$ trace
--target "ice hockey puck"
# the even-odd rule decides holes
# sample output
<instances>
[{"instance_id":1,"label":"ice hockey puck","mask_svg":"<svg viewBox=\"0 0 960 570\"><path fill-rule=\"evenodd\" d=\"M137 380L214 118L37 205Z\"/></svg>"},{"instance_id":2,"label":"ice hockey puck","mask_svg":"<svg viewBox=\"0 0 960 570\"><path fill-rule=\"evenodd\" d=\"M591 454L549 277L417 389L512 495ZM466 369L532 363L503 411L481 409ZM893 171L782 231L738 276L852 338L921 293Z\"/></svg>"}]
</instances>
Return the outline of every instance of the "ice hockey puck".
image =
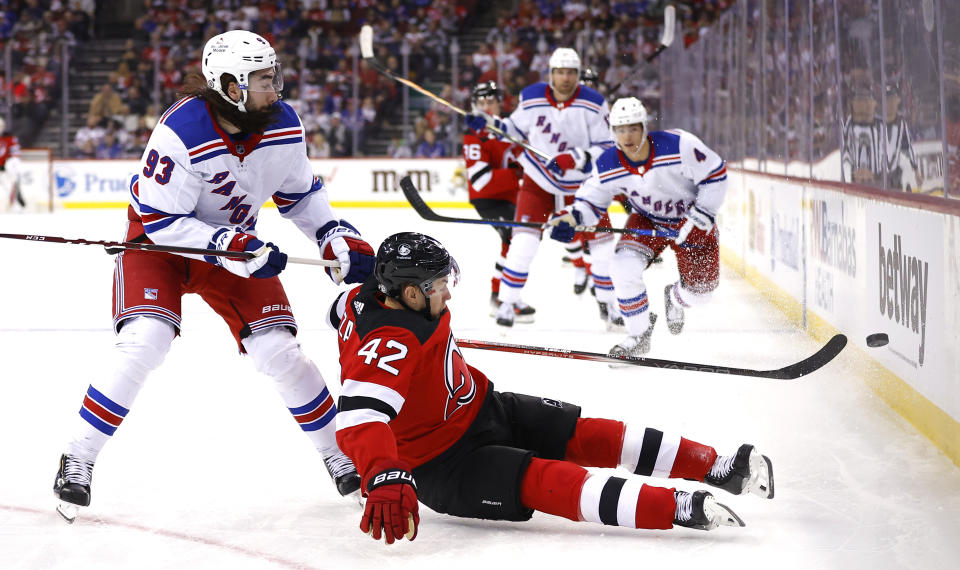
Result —
<instances>
[{"instance_id":1,"label":"ice hockey puck","mask_svg":"<svg viewBox=\"0 0 960 570\"><path fill-rule=\"evenodd\" d=\"M866 339L866 343L868 347L880 347L888 344L889 340L887 333L875 333L867 336Z\"/></svg>"}]
</instances>

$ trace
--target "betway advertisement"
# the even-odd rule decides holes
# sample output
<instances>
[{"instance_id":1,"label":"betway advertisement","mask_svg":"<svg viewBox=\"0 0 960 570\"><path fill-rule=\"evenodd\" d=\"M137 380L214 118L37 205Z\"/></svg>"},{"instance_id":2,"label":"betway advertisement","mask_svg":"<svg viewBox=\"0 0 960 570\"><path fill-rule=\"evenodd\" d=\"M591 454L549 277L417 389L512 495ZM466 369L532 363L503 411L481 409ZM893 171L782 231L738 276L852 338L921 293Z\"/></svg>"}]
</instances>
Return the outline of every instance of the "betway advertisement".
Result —
<instances>
[{"instance_id":1,"label":"betway advertisement","mask_svg":"<svg viewBox=\"0 0 960 570\"><path fill-rule=\"evenodd\" d=\"M407 204L398 186L400 178L409 175L414 183L431 201L450 202L466 202L467 194L461 159L319 159L311 161L315 173L323 178L333 202L348 205L396 205ZM68 208L125 206L129 200L129 186L131 177L140 169L139 160L107 160L95 161L73 160L55 160L54 164L55 194L59 205Z\"/></svg>"},{"instance_id":2,"label":"betway advertisement","mask_svg":"<svg viewBox=\"0 0 960 570\"><path fill-rule=\"evenodd\" d=\"M946 333L944 315L955 308L945 303L944 287L945 281L943 215L889 204L871 204L866 205L866 260L868 319L878 332L888 333L890 340L888 347L874 356L900 377L911 380L912 385L931 400L940 403L953 417L960 417L960 391L955 380L948 383L947 350L956 350L957 346L947 347L943 341Z\"/></svg>"}]
</instances>

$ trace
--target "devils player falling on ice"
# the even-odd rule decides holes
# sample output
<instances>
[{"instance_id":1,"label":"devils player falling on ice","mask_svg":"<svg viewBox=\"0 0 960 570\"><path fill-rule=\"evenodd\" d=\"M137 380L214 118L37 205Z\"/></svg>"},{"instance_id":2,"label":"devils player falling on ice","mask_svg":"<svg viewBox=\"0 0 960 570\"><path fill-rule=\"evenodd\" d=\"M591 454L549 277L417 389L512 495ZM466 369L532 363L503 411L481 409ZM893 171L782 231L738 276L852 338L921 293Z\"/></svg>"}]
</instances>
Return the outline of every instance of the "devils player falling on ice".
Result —
<instances>
[{"instance_id":1,"label":"devils player falling on ice","mask_svg":"<svg viewBox=\"0 0 960 570\"><path fill-rule=\"evenodd\" d=\"M668 529L676 525L708 530L721 526L743 526L741 519L706 491L687 492L644 484L639 478L588 472L585 467L623 467L635 475L694 479L735 494L752 493L768 499L774 496L772 463L748 443L729 456L718 456L713 448L658 429L606 419L581 417L581 407L552 399L498 391L484 373L467 364L451 333L448 303L459 273L456 261L438 241L419 233L398 233L387 238L378 250L374 272L359 288L340 294L329 312L330 325L338 330L342 386L337 419L337 441L356 464L367 500L359 528L390 544L403 537L415 539L419 522L418 499L437 512L468 518L523 521L539 511L573 520L648 529Z\"/></svg>"},{"instance_id":2,"label":"devils player falling on ice","mask_svg":"<svg viewBox=\"0 0 960 570\"><path fill-rule=\"evenodd\" d=\"M485 129L479 132L468 130L463 139L463 153L467 175L470 202L482 218L513 221L516 209L516 197L524 174L518 162L522 148L509 142L499 140L491 133ZM471 99L473 112L499 117L501 113L502 92L494 80L477 84L473 89ZM500 289L503 268L511 239L511 227L494 227L501 240L500 252L491 281L491 308L494 316L501 303L498 297ZM536 310L519 299L514 305L517 322L532 322Z\"/></svg>"}]
</instances>

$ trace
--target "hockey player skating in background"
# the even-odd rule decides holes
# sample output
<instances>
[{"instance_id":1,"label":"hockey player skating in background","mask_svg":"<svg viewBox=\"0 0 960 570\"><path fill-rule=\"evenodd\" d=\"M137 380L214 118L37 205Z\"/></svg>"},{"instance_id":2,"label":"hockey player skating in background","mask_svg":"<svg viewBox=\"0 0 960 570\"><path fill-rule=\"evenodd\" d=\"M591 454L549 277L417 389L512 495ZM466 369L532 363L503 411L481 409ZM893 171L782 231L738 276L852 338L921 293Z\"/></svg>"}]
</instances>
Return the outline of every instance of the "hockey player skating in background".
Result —
<instances>
[{"instance_id":1,"label":"hockey player skating in background","mask_svg":"<svg viewBox=\"0 0 960 570\"><path fill-rule=\"evenodd\" d=\"M675 525L708 530L720 525L743 526L741 519L706 491L688 492L646 485L637 477L588 472L585 467L624 468L635 475L694 479L736 494L751 493L767 499L774 496L772 462L747 443L729 456L718 456L714 448L657 429L606 419L581 417L581 407L557 400L498 391L482 372L466 363L450 329L451 317L446 305L459 275L456 262L440 243L424 234L405 232L388 237L378 249L375 272L362 286L341 294L329 310L330 324L338 330L342 385L336 435L341 448L353 459L362 477L366 504L359 528L389 543L404 537L414 540L419 522L418 500L438 512L468 518L525 521L538 511L579 521L648 529L669 529Z\"/></svg>"},{"instance_id":2,"label":"hockey player skating in background","mask_svg":"<svg viewBox=\"0 0 960 570\"><path fill-rule=\"evenodd\" d=\"M306 153L303 124L290 106L278 100L284 81L274 50L266 40L250 31L234 30L212 37L203 49L202 76L189 75L182 89L185 96L162 115L146 146L137 175L131 180L126 241L254 253L249 260L128 250L117 256L113 287L116 360L113 369L96 378L87 389L72 437L61 459L53 490L62 502L58 510L69 520L76 516L76 506L90 505L92 471L98 454L125 418L149 373L160 365L180 328L182 295L195 292L225 320L241 351L248 354L257 370L271 377L290 412L321 454L341 495L356 492L360 483L352 462L336 447L335 430L336 406L317 367L303 354L294 336L297 326L278 274L286 267L287 255L254 234L260 205L272 197L281 214L319 244L323 258L340 261L340 270L328 270L334 282L361 282L373 269L374 252L351 225L335 217L322 183L314 177Z\"/></svg>"},{"instance_id":3,"label":"hockey player skating in background","mask_svg":"<svg viewBox=\"0 0 960 570\"><path fill-rule=\"evenodd\" d=\"M524 171L524 179L517 198L516 221L545 222L551 212L570 202L576 190L593 169L596 156L613 144L607 124L608 107L602 96L591 88L579 84L580 58L571 48L557 48L549 58L549 83L537 83L523 89L517 109L503 122L486 114L468 115L467 124L477 132L492 124L517 138L528 140L531 146L554 156L551 161L544 161L529 151L524 151L520 161ZM504 268L499 299L503 302L497 314L497 324L507 327L512 326L516 315L515 309L528 278L530 267L540 243L542 232L531 228L515 228ZM608 274L593 275L598 302L614 305L613 289ZM575 281L585 288L588 277L579 244L570 249L571 259L580 272ZM612 248L613 240L610 234L586 234L577 238L589 239L591 250L595 252L605 247ZM619 317L613 309L611 318ZM604 214L605 224L610 222Z\"/></svg>"},{"instance_id":4,"label":"hockey player skating in background","mask_svg":"<svg viewBox=\"0 0 960 570\"><path fill-rule=\"evenodd\" d=\"M636 229L670 229L679 231L675 239L624 233L616 246L609 268L620 309L629 335L609 351L612 356L641 356L650 351L650 339L657 316L650 311L643 273L653 260L669 246L677 257L680 279L664 289L665 314L670 332L676 335L683 330L685 309L708 302L719 281L719 239L715 219L726 192L726 169L724 160L692 134L681 130L647 132L647 111L638 99L630 97L616 100L611 111L609 124L618 144L598 157L596 172L578 191L572 208L555 213L549 223L554 226L550 236L563 242L572 239L575 225L597 224L618 192L626 194L634 211L627 219L626 227ZM608 260L595 258L594 263L602 271Z\"/></svg>"},{"instance_id":5,"label":"hockey player skating in background","mask_svg":"<svg viewBox=\"0 0 960 570\"><path fill-rule=\"evenodd\" d=\"M482 218L513 221L515 215L517 194L523 174L521 168L517 162L521 148L517 145L499 140L486 130L476 132L471 130L464 135L463 148L470 202ZM499 119L501 112L502 91L493 80L477 84L473 89L471 100L473 113L483 113ZM511 227L494 227L501 240L501 249L491 282L491 305L494 316L501 303L499 297L503 266L511 240ZM514 305L517 322L532 322L536 310L519 299Z\"/></svg>"},{"instance_id":6,"label":"hockey player skating in background","mask_svg":"<svg viewBox=\"0 0 960 570\"><path fill-rule=\"evenodd\" d=\"M26 202L21 191L19 182L20 164L20 149L19 142L16 136L6 131L6 121L0 116L0 188L6 192L0 195L0 199L6 198L8 207L12 209L15 205L22 209L26 207Z\"/></svg>"}]
</instances>

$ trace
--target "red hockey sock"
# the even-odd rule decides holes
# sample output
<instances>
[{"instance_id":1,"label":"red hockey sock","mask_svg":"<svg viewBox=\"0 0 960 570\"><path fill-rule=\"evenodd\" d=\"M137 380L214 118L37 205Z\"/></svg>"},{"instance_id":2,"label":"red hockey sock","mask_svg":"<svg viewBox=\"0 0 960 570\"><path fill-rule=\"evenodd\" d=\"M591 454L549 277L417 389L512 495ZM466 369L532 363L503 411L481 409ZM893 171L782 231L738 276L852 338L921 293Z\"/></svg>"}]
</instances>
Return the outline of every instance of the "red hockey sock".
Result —
<instances>
[{"instance_id":1,"label":"red hockey sock","mask_svg":"<svg viewBox=\"0 0 960 570\"><path fill-rule=\"evenodd\" d=\"M579 521L579 507L581 490L588 473L585 469L566 461L548 460L533 458L524 475L521 484L521 501L526 507L549 514L563 517L575 521Z\"/></svg>"},{"instance_id":2,"label":"red hockey sock","mask_svg":"<svg viewBox=\"0 0 960 570\"><path fill-rule=\"evenodd\" d=\"M680 443L674 463L670 473L670 478L682 478L702 481L716 460L717 454L713 448L681 437Z\"/></svg>"},{"instance_id":3,"label":"red hockey sock","mask_svg":"<svg viewBox=\"0 0 960 570\"><path fill-rule=\"evenodd\" d=\"M579 418L573 437L567 443L565 459L582 466L591 467L604 467L615 468L620 462L625 426L622 422L607 419L591 418Z\"/></svg>"},{"instance_id":4,"label":"red hockey sock","mask_svg":"<svg viewBox=\"0 0 960 570\"><path fill-rule=\"evenodd\" d=\"M491 290L494 295L498 295L501 281L499 277L495 277L491 279Z\"/></svg>"},{"instance_id":5,"label":"red hockey sock","mask_svg":"<svg viewBox=\"0 0 960 570\"><path fill-rule=\"evenodd\" d=\"M674 489L657 487L644 484L637 478L623 478L601 473L593 473L583 484L580 500L580 514L583 520L608 525L652 529L668 529L672 527L676 508Z\"/></svg>"}]
</instances>

